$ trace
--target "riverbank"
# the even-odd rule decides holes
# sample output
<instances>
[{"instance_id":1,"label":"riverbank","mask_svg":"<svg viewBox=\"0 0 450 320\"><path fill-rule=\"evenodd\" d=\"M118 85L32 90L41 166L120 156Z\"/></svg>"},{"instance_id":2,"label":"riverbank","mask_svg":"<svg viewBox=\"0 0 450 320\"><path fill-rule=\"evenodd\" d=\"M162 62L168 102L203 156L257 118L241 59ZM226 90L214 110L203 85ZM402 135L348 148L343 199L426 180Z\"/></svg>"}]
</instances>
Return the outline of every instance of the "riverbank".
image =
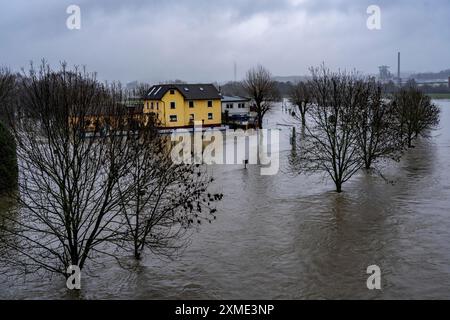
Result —
<instances>
[{"instance_id":1,"label":"riverbank","mask_svg":"<svg viewBox=\"0 0 450 320\"><path fill-rule=\"evenodd\" d=\"M430 96L433 99L443 100L448 99L450 99L450 93L431 93L426 95Z\"/></svg>"}]
</instances>

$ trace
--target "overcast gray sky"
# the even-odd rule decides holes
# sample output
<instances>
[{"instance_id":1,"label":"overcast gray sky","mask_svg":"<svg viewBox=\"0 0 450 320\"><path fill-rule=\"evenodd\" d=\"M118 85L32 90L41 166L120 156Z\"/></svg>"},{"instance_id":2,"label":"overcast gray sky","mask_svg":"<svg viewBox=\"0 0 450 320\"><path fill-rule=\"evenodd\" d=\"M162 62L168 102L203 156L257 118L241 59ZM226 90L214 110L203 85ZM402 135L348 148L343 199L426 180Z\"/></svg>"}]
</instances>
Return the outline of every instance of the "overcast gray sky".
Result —
<instances>
[{"instance_id":1,"label":"overcast gray sky","mask_svg":"<svg viewBox=\"0 0 450 320\"><path fill-rule=\"evenodd\" d=\"M309 67L324 62L332 68L355 68L366 73L376 73L378 65L387 64L395 71L397 50L402 52L402 69L406 71L438 71L450 67L450 0L218 0L168 0L162 1L90 0L18 0L10 1L0 0L0 64L16 70L29 64L30 60L38 61L44 57L53 65L64 59L71 65L86 65L90 71L97 71L101 79L128 81L137 80L151 82L178 79L193 82L233 80L233 61L237 63L238 78L242 78L250 66L260 63L269 68L274 75L307 75ZM81 9L81 30L69 30L66 26L66 7L76 3ZM381 8L381 30L367 30L367 7L373 3Z\"/></svg>"}]
</instances>

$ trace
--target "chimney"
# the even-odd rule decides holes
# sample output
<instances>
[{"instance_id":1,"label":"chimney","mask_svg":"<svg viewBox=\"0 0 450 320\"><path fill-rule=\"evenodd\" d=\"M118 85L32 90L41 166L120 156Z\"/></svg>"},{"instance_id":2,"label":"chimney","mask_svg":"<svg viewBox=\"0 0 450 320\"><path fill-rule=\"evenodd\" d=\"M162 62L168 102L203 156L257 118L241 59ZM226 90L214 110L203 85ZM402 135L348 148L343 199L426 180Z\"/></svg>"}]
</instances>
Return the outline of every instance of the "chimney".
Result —
<instances>
[{"instance_id":1,"label":"chimney","mask_svg":"<svg viewBox=\"0 0 450 320\"><path fill-rule=\"evenodd\" d=\"M398 52L398 72L397 76L399 85L401 85L401 74L400 76L401 70L401 54L402 53Z\"/></svg>"}]
</instances>

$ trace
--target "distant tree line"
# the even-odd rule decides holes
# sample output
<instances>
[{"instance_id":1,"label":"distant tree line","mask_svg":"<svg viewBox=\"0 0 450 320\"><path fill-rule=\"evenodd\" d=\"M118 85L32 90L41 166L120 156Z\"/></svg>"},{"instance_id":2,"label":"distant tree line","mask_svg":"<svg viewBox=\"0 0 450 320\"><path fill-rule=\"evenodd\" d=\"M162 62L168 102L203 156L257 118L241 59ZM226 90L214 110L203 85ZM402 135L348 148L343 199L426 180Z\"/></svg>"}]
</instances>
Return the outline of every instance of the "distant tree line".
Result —
<instances>
[{"instance_id":1,"label":"distant tree line","mask_svg":"<svg viewBox=\"0 0 450 320\"><path fill-rule=\"evenodd\" d=\"M400 86L392 81L382 84L384 92L387 94L392 94L399 91L402 87L409 87L413 86L417 87L420 91L426 94L431 94L450 93L450 88L447 83L445 84L434 85L426 84L421 84L419 87L417 83L414 79L409 79L401 86Z\"/></svg>"},{"instance_id":2,"label":"distant tree line","mask_svg":"<svg viewBox=\"0 0 450 320\"><path fill-rule=\"evenodd\" d=\"M450 78L450 69L447 69L436 73L430 72L422 73L418 73L411 76L411 78L422 80L427 80L444 79L448 79L449 76Z\"/></svg>"},{"instance_id":3,"label":"distant tree line","mask_svg":"<svg viewBox=\"0 0 450 320\"><path fill-rule=\"evenodd\" d=\"M218 86L222 94L227 95L229 95L234 96L232 95L241 96L247 96L247 92L246 91L242 86L242 82L228 82L228 83ZM288 81L289 82L282 82L274 80L274 85L280 97L287 97L293 85L293 83Z\"/></svg>"}]
</instances>

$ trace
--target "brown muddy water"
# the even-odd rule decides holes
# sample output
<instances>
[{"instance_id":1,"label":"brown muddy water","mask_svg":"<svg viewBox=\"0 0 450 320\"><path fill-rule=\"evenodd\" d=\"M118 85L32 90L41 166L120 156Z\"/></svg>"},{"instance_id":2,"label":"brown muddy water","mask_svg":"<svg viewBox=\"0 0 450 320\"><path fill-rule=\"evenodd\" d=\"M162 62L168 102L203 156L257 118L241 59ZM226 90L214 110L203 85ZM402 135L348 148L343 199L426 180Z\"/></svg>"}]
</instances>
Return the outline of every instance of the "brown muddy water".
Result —
<instances>
[{"instance_id":1,"label":"brown muddy water","mask_svg":"<svg viewBox=\"0 0 450 320\"><path fill-rule=\"evenodd\" d=\"M172 261L161 261L149 255L135 271L121 269L116 263L105 261L104 266L83 277L81 298L92 299L122 298L133 299L346 299L450 298L450 100L437 100L442 109L440 128L432 133L432 138L419 140L415 148L407 152L400 163L386 164L382 174L394 184L389 184L376 175L359 174L347 183L342 194L332 193L333 187L320 176L295 176L288 172L287 161L290 152L289 137L291 129L283 124L288 122L287 114L277 111L270 115L268 127L278 127L281 131L280 172L274 176L261 176L258 166L251 166L246 170L241 166L215 166L212 170L215 179L215 189L224 193L224 198L219 207L217 220L213 224L204 226L191 237L191 245ZM0 275L0 298L38 299L47 298L75 298L66 290L62 279L37 279L31 275L22 279L12 279ZM378 265L382 271L381 290L368 291L366 268L374 264Z\"/></svg>"}]
</instances>

